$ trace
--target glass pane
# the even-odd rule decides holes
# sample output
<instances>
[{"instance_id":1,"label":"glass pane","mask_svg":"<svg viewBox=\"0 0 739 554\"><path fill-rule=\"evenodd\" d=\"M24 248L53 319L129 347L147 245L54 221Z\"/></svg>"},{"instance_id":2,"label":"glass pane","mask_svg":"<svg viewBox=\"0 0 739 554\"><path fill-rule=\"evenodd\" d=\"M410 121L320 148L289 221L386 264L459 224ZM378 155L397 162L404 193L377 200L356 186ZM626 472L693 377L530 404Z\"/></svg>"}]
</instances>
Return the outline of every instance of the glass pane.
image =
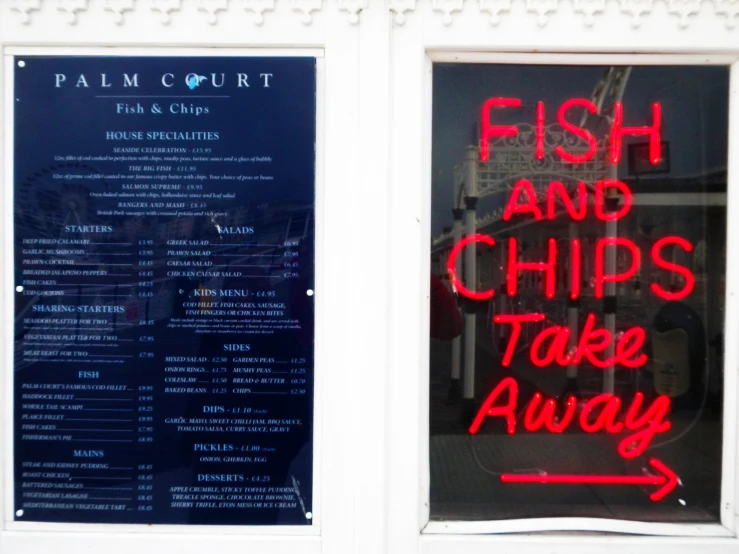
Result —
<instances>
[{"instance_id":1,"label":"glass pane","mask_svg":"<svg viewBox=\"0 0 739 554\"><path fill-rule=\"evenodd\" d=\"M14 206L15 325L14 362L14 471L16 520L54 522L251 525L312 525L315 160L316 112L316 60L312 58L39 56L15 59Z\"/></svg>"},{"instance_id":2,"label":"glass pane","mask_svg":"<svg viewBox=\"0 0 739 554\"><path fill-rule=\"evenodd\" d=\"M596 67L435 64L434 73L431 278L430 417L431 520L485 520L546 517L590 517L661 522L715 522L719 520L722 446L723 342L725 272L728 67Z\"/></svg>"}]
</instances>

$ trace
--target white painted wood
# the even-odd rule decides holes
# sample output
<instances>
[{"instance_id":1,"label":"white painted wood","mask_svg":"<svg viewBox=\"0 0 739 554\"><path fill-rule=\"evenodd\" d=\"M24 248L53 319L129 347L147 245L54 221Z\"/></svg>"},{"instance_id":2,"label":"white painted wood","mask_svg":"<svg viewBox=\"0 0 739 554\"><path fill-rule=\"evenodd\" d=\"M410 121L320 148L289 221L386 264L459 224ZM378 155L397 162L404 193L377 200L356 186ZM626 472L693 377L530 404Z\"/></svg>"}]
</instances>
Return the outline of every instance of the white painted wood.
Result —
<instances>
[{"instance_id":1,"label":"white painted wood","mask_svg":"<svg viewBox=\"0 0 739 554\"><path fill-rule=\"evenodd\" d=\"M731 211L735 205L739 207L739 143L736 136L739 132L739 62L735 62L731 67L730 83L729 124L729 141L727 187L728 205L727 211L726 300L724 332L726 336L724 358L724 419L722 453L722 489L721 516L722 524L737 533L737 508L736 504L739 482L739 468L737 464L737 446L739 442L739 411L737 407L739 396L739 345L736 339L739 333L739 218L731 216Z\"/></svg>"},{"instance_id":2,"label":"white painted wood","mask_svg":"<svg viewBox=\"0 0 739 554\"><path fill-rule=\"evenodd\" d=\"M624 533L637 535L658 536L713 537L733 537L733 533L724 526L717 524L698 525L694 524L670 524L648 523L619 520L582 518L540 518L536 519L526 519L508 520L495 531L502 534L525 533L547 531L551 532L580 531L612 533ZM439 534L472 535L488 533L493 526L488 521L449 521L447 522L429 522L424 529L424 534Z\"/></svg>"},{"instance_id":3,"label":"white painted wood","mask_svg":"<svg viewBox=\"0 0 739 554\"><path fill-rule=\"evenodd\" d=\"M324 220L323 227L324 257L315 261L324 274L324 289L316 293L324 296L323 356L326 368L322 418L324 450L322 462L323 480L322 501L322 553L343 554L354 551L356 524L354 506L361 462L363 458L362 439L355 427L356 398L361 390L360 373L357 364L357 345L363 345L357 296L357 281L361 259L353 231L360 207L361 191L358 179L349 177L359 164L360 153L354 141L359 127L359 114L356 100L359 89L357 58L359 53L359 26L346 25L346 14L332 9L326 15L325 84L324 110L325 116L324 199L320 217Z\"/></svg>"},{"instance_id":4,"label":"white painted wood","mask_svg":"<svg viewBox=\"0 0 739 554\"><path fill-rule=\"evenodd\" d=\"M8 453L4 466L5 476L3 521L5 530L29 533L50 531L65 532L100 532L118 533L126 531L144 536L186 534L207 536L216 535L317 536L321 535L321 492L322 488L321 453L323 430L318 422L322 422L324 373L324 331L332 326L324 321L325 275L321 263L325 258L325 235L322 203L324 199L323 179L325 164L323 149L324 133L324 67L321 50L296 50L293 55L317 57L316 190L316 266L315 293L316 320L314 440L313 460L314 464L312 526L225 526L187 525L70 524L14 521L13 492L13 442L8 440L4 450ZM13 296L7 294L6 289L11 290L14 278L12 268L13 237L12 218L13 194L13 165L8 162L2 188L4 196L3 244L6 261L4 268L10 274L3 274L2 312L11 320L3 327L9 331L4 333L7 377L5 403L5 436L12 437L13 405L12 383L13 365ZM3 134L7 144L6 159L12 160L13 128L13 71L24 55L60 55L57 48L10 47L6 51L4 61L6 85L4 106L9 125ZM65 49L66 55L107 55L122 56L131 55L128 49L78 49ZM177 54L149 48L148 55L211 56L219 52L194 49L178 50ZM288 55L288 51L253 50L241 55ZM229 50L227 55L238 56L238 50ZM143 55L142 51L137 49L136 54Z\"/></svg>"},{"instance_id":5,"label":"white painted wood","mask_svg":"<svg viewBox=\"0 0 739 554\"><path fill-rule=\"evenodd\" d=\"M419 486L424 486L428 478L428 386L430 262L429 257L430 232L431 108L430 65L427 61L421 40L422 28L416 19L409 18L400 33L394 33L391 56L393 126L391 130L392 159L389 224L392 238L388 250L391 277L389 287L392 315L387 321L390 327L388 365L390 377L387 402L388 442L388 544L387 553L408 554L418 551L418 534L428 518L428 497L418 497Z\"/></svg>"},{"instance_id":6,"label":"white painted wood","mask_svg":"<svg viewBox=\"0 0 739 554\"><path fill-rule=\"evenodd\" d=\"M125 46L128 55L149 55L166 46L168 55L187 55L197 48L205 55L326 55L319 75L316 303L317 435L321 437L316 468L316 526L310 529L270 529L115 526L40 526L12 523L12 296L7 285L12 282L12 87L7 66L0 76L0 141L0 185L3 191L1 310L3 321L3 376L0 380L3 419L0 429L0 550L3 554L103 552L223 552L367 554L471 554L515 551L521 554L670 554L739 552L739 540L718 536L736 533L737 468L739 328L739 218L729 218L723 499L722 526L672 526L604 520L595 523L572 519L429 524L428 417L428 317L430 220L432 61L470 63L670 64L727 65L739 59L739 2L731 0L314 0L0 0L0 47L7 56L18 47L55 47L54 53L74 54L81 45L101 55ZM729 196L739 187L739 66L732 73ZM601 534L605 532L689 535L680 539Z\"/></svg>"},{"instance_id":7,"label":"white painted wood","mask_svg":"<svg viewBox=\"0 0 739 554\"><path fill-rule=\"evenodd\" d=\"M2 375L0 379L0 394L2 421L0 425L0 526L13 512L13 498L11 493L13 486L13 467L12 446L13 426L13 396L12 392L14 311L11 307L13 300L10 290L14 281L12 227L13 229L12 174L12 164L5 162L12 159L13 145L13 133L8 131L13 128L13 111L7 109L7 103L12 103L13 90L11 77L13 68L11 57L1 57L0 62L0 124L2 144L0 150L0 187L2 202L2 217L0 242L3 246L0 256L2 267L0 274L0 319L2 327L2 355L1 359ZM0 530L0 548L3 541L3 534Z\"/></svg>"},{"instance_id":8,"label":"white painted wood","mask_svg":"<svg viewBox=\"0 0 739 554\"><path fill-rule=\"evenodd\" d=\"M224 554L242 554L247 549L260 553L279 554L319 554L321 550L321 541L319 537L271 537L259 536L247 537L236 535L221 535L217 533L201 534L191 534L184 532L172 534L133 534L110 531L69 532L65 530L53 532L27 532L5 531L0 537L0 548L4 554L59 553L89 552L94 553L103 552L107 554L154 554L170 551L186 554L197 554L214 551Z\"/></svg>"},{"instance_id":9,"label":"white painted wood","mask_svg":"<svg viewBox=\"0 0 739 554\"><path fill-rule=\"evenodd\" d=\"M425 152L421 164L413 155L430 133L430 123L418 125L416 117L420 100L432 96L429 90L418 93L416 73L422 62L409 57L420 41L430 60L442 62L611 65L620 64L664 64L728 65L738 59L739 43L731 47L729 41L716 41L700 30L695 37L673 35L669 29L662 37L667 39L658 55L649 44L651 37L640 34L633 36L605 35L597 48L581 41L582 36L570 37L570 48L561 47L560 36L555 37L546 30L526 33L518 29L521 36L501 38L484 30L465 5L464 13L453 20L454 33L445 30L431 15L429 6L420 4L414 10L405 10L402 28L396 24L393 46L393 109L396 125L392 136L401 136L405 147L393 162L393 179L399 179L408 190L398 191L394 184L392 205L401 213L394 214L393 221L409 221L416 213L428 210L430 181L425 172L431 164L430 150ZM739 549L739 542L733 539L735 532L734 513L737 471L735 453L737 423L736 404L736 381L729 381L726 386L727 402L735 406L726 413L722 515L721 525L687 525L572 518L474 522L431 522L425 526L416 551L434 553L506 551L520 546L527 552L552 552L544 543L530 542L519 533L541 532L548 534L568 531L696 537L692 546ZM405 398L403 404L389 397L389 420L398 425L402 421L406 430L414 428L407 422L420 420L422 429L428 430L428 340L417 341L411 322L406 320L391 334L392 354L390 361L396 384L404 390L411 389L406 376L397 377L400 366L417 377L421 398ZM403 503L413 484L418 483L419 504L426 510L429 502L428 463L428 444L424 444L416 475L403 473L405 484L401 486L393 478L412 451L389 438L390 503ZM416 235L393 232L398 253L393 259L393 273L427 272L427 266L410 254L416 243ZM395 521L391 518L389 552L408 552L406 540L414 531L411 520ZM621 537L599 538L598 551L616 552L625 546ZM639 539L628 539L637 551L663 545L666 553L668 543L655 543L653 537L645 536ZM717 44L715 49L691 47L685 45L699 38ZM419 307L416 327L425 328L428 321L425 307ZM413 420L406 407L410 402L417 402L422 412ZM726 372L735 373L736 358L726 359ZM587 535L574 533L567 544L579 544ZM421 192L415 188L419 176L425 176ZM730 324L726 329L727 337L739 334ZM648 194L640 199L647 203L660 202ZM728 300L736 311L738 301L730 295ZM617 52L634 49L638 54L621 55ZM537 47L545 49L546 53L531 53ZM686 202L687 198L674 198L670 202ZM614 53L602 53L604 45ZM405 300L402 307L409 310L410 304ZM730 254L732 263L736 263L736 254ZM720 204L722 199L717 197L711 201ZM623 39L609 43L613 36ZM520 42L524 34L529 42ZM432 87L429 78L424 87Z\"/></svg>"},{"instance_id":10,"label":"white painted wood","mask_svg":"<svg viewBox=\"0 0 739 554\"><path fill-rule=\"evenodd\" d=\"M392 312L388 283L390 269L388 255L391 238L388 222L389 159L391 147L387 140L391 123L388 94L389 88L388 72L390 24L387 12L379 9L368 9L362 13L358 61L359 69L359 88L357 97L359 124L355 145L357 152L356 163L346 175L347 186L351 181L359 185L356 195L357 204L353 222L342 231L353 236L353 248L357 265L350 269L346 278L352 279L357 311L346 312L345 322L356 336L353 345L355 349L354 362L345 368L356 373L356 388L348 394L354 395L354 435L357 456L353 470L358 485L353 506L355 513L355 553L372 554L385 550L386 501L386 439L389 428L383 408L389 393L388 352L387 348L388 316Z\"/></svg>"},{"instance_id":11,"label":"white painted wood","mask_svg":"<svg viewBox=\"0 0 739 554\"><path fill-rule=\"evenodd\" d=\"M498 63L531 65L564 63L578 65L668 65L676 63L674 54L654 54L639 52L627 54L609 53L543 52L539 53L521 52L477 52L447 51L435 49L428 52L429 57L433 62L446 63ZM723 54L707 53L703 55L687 53L680 56L681 63L685 65L730 65L736 58L736 54Z\"/></svg>"},{"instance_id":12,"label":"white painted wood","mask_svg":"<svg viewBox=\"0 0 739 554\"><path fill-rule=\"evenodd\" d=\"M633 537L598 534L577 534L564 532L558 533L519 535L508 535L496 537L490 537L482 535L468 537L448 535L426 535L421 538L420 554L448 554L452 553L477 554L490 554L490 551L521 554L603 554L612 553L647 554L663 553L676 554L735 554L738 550L735 538L717 538L713 539L678 537L665 538L659 537Z\"/></svg>"},{"instance_id":13,"label":"white painted wood","mask_svg":"<svg viewBox=\"0 0 739 554\"><path fill-rule=\"evenodd\" d=\"M334 414L350 414L356 403L346 391L356 389L358 371L346 371L355 361L357 330L344 324L347 311L356 312L348 298L355 292L352 280L347 278L352 268L360 267L358 256L352 261L342 254L356 248L351 235L341 231L352 227L354 214L350 204L358 198L356 183L345 178L356 162L356 147L346 137L357 133L358 113L356 109L358 29L346 24L346 15L334 10L326 17L334 22L330 29L315 25L321 17L312 9L314 38L304 41L310 47L285 47L301 34L285 32L279 48L264 48L264 40L253 40L251 48L242 48L237 33L231 31L232 47L200 49L183 42L165 50L140 46L147 36L135 34L139 46L111 49L91 40L96 45L82 51L77 44L86 42L83 34L63 39L65 46L44 49L45 54L74 55L96 55L315 56L322 58L325 44L333 44L329 71L323 59L318 60L316 167L316 386L313 525L304 527L170 526L51 524L13 521L12 440L12 297L4 291L13 282L12 259L12 164L4 164L0 182L4 194L2 231L3 253L1 308L5 321L3 339L3 374L0 385L4 416L0 430L0 516L0 552L11 554L23 552L79 552L82 548L92 551L133 552L159 552L169 547L185 552L200 552L214 548L225 553L251 551L273 553L351 552L355 513L345 507L352 504L358 482L354 470L362 458L360 448L351 417L338 417ZM0 75L0 92L8 101L0 112L0 124L4 123L0 159L12 160L12 56L40 52L38 47L7 46L8 3L3 0L0 4L0 41L7 66ZM354 460L347 464L347 452L353 453ZM328 338L339 343L328 344ZM53 40L36 41L50 44Z\"/></svg>"}]
</instances>

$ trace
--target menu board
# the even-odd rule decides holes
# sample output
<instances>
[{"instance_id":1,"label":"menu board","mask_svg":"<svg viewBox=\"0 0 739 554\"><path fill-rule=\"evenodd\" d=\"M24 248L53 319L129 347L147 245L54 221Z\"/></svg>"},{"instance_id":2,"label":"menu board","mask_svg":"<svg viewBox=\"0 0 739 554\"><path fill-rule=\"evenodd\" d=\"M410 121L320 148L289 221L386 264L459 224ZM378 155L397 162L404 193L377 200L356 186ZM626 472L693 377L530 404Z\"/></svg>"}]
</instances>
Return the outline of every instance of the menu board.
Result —
<instances>
[{"instance_id":1,"label":"menu board","mask_svg":"<svg viewBox=\"0 0 739 554\"><path fill-rule=\"evenodd\" d=\"M309 525L312 520L316 59L303 57L117 57L56 56L14 58L14 468L15 520L58 522L249 525Z\"/></svg>"}]
</instances>

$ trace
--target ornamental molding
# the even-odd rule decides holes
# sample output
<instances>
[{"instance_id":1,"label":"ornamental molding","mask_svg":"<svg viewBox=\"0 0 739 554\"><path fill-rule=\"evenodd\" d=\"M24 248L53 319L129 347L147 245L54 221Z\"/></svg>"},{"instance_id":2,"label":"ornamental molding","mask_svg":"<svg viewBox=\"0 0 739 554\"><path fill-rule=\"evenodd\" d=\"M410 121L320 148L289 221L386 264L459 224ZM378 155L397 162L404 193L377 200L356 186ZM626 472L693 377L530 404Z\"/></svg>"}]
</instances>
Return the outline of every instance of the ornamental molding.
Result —
<instances>
[{"instance_id":1,"label":"ornamental molding","mask_svg":"<svg viewBox=\"0 0 739 554\"><path fill-rule=\"evenodd\" d=\"M404 25L406 18L405 12L414 12L416 8L416 0L388 0L388 7L391 13L394 14L394 23L400 26Z\"/></svg>"},{"instance_id":2,"label":"ornamental molding","mask_svg":"<svg viewBox=\"0 0 739 554\"><path fill-rule=\"evenodd\" d=\"M258 27L264 24L267 13L275 11L277 3L287 5L290 11L306 25L313 23L315 13L322 11L326 3L331 3L348 14L347 20L353 24L358 23L361 11L369 7L369 0L0 0L0 10L9 5L10 12L18 17L21 23L27 25L31 23L36 12L47 11L50 7L63 15L68 24L73 25L88 12L102 5L102 12L110 15L113 23L120 25L125 23L125 12L144 12L158 18L161 25L169 25L178 14L193 6L209 25L215 25L225 16L237 17L242 14L251 14L252 23Z\"/></svg>"},{"instance_id":3,"label":"ornamental molding","mask_svg":"<svg viewBox=\"0 0 739 554\"><path fill-rule=\"evenodd\" d=\"M457 13L461 12L469 5L475 5L481 16L487 17L491 26L496 27L504 20L503 14L509 12L513 2L525 4L526 11L534 15L538 27L545 27L552 15L556 15L565 0L418 0L387 0L388 8L394 17L393 21L396 26L403 26L409 15L416 11L417 6L423 3L430 3L434 13L441 14L442 22L445 26L451 26ZM635 29L640 27L642 17L651 15L655 10L656 3L661 2L667 6L667 12L674 16L678 26L682 29L688 28L693 18L700 13L701 2L706 0L617 0L621 13L631 18L631 26ZM605 14L606 0L572 0L575 14L581 14L584 27L593 27L598 17ZM731 30L739 27L739 0L707 0L713 6L715 15L724 21L726 28Z\"/></svg>"},{"instance_id":4,"label":"ornamental molding","mask_svg":"<svg viewBox=\"0 0 739 554\"><path fill-rule=\"evenodd\" d=\"M313 19L312 12L321 10L323 6L323 0L290 0L292 8L292 11L302 13L302 22L306 25L310 25Z\"/></svg>"},{"instance_id":5,"label":"ornamental molding","mask_svg":"<svg viewBox=\"0 0 739 554\"><path fill-rule=\"evenodd\" d=\"M339 9L349 13L349 22L353 25L359 24L359 15L361 11L369 8L369 0L338 0Z\"/></svg>"},{"instance_id":6,"label":"ornamental molding","mask_svg":"<svg viewBox=\"0 0 739 554\"><path fill-rule=\"evenodd\" d=\"M22 24L29 24L31 20L31 16L34 11L39 11L41 8L41 0L11 0L10 10L19 13L20 20Z\"/></svg>"},{"instance_id":7,"label":"ornamental molding","mask_svg":"<svg viewBox=\"0 0 739 554\"><path fill-rule=\"evenodd\" d=\"M207 22L212 25L216 24L218 20L218 12L228 10L229 0L198 0L198 10L207 14Z\"/></svg>"},{"instance_id":8,"label":"ornamental molding","mask_svg":"<svg viewBox=\"0 0 739 554\"><path fill-rule=\"evenodd\" d=\"M464 7L464 0L432 0L432 7L433 11L441 13L443 18L442 20L444 25L448 26L452 24L454 12L462 11Z\"/></svg>"},{"instance_id":9,"label":"ornamental molding","mask_svg":"<svg viewBox=\"0 0 739 554\"><path fill-rule=\"evenodd\" d=\"M729 29L733 29L739 26L739 0L714 0L714 3L716 14L726 16L726 27Z\"/></svg>"},{"instance_id":10,"label":"ornamental molding","mask_svg":"<svg viewBox=\"0 0 739 554\"><path fill-rule=\"evenodd\" d=\"M124 20L124 12L134 10L134 0L105 0L104 9L112 13L113 15L114 21L117 25L121 25Z\"/></svg>"},{"instance_id":11,"label":"ornamental molding","mask_svg":"<svg viewBox=\"0 0 739 554\"><path fill-rule=\"evenodd\" d=\"M88 10L87 0L57 0L57 9L66 15L67 21L71 26L77 23L77 12Z\"/></svg>"},{"instance_id":12,"label":"ornamental molding","mask_svg":"<svg viewBox=\"0 0 739 554\"><path fill-rule=\"evenodd\" d=\"M198 13L209 25L215 25L226 18L243 18L258 27L269 21L296 17L307 27L313 23L316 15L331 9L338 10L350 25L359 25L362 12L369 9L387 10L394 26L403 26L410 16L421 16L440 21L443 26L452 27L455 20L463 13L476 15L487 20L492 28L503 24L514 3L523 6L540 28L546 27L551 18L562 12L570 13L569 3L585 28L592 28L598 23L609 25L605 18L606 2L616 3L620 12L629 19L632 28L638 29L644 17L653 16L660 1L678 28L686 30L701 12L702 1L712 5L714 16L723 21L728 30L739 28L739 0L0 0L0 10L8 10L23 25L31 24L39 12L57 15L68 25L74 25L94 11L106 14L114 25L123 25L129 18L131 13L144 14L158 19L160 24L167 25L183 12ZM279 8L282 12L278 17L275 13Z\"/></svg>"},{"instance_id":13,"label":"ornamental molding","mask_svg":"<svg viewBox=\"0 0 739 554\"><path fill-rule=\"evenodd\" d=\"M262 26L265 20L264 13L267 12L274 11L275 4L275 0L244 0L243 4L244 10L249 11L254 13L254 18L253 23L258 26Z\"/></svg>"},{"instance_id":14,"label":"ornamental molding","mask_svg":"<svg viewBox=\"0 0 739 554\"><path fill-rule=\"evenodd\" d=\"M164 25L168 25L171 20L171 12L179 11L181 8L181 0L150 0L150 9L154 12L158 12L160 15L160 22Z\"/></svg>"}]
</instances>

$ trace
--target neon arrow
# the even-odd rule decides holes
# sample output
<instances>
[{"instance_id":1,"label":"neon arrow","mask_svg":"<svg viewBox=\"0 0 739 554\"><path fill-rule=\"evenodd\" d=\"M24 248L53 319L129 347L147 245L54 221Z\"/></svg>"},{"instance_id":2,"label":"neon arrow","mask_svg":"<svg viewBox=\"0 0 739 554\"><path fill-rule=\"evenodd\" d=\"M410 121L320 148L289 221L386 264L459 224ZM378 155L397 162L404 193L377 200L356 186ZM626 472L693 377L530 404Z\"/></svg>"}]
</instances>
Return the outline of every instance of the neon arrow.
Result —
<instances>
[{"instance_id":1,"label":"neon arrow","mask_svg":"<svg viewBox=\"0 0 739 554\"><path fill-rule=\"evenodd\" d=\"M657 459L650 459L649 463L661 475L648 476L587 475L551 475L529 474L501 474L501 481L505 483L545 483L578 484L603 484L626 485L663 485L650 495L650 499L655 502L661 500L673 490L678 482L678 477L673 471Z\"/></svg>"}]
</instances>

